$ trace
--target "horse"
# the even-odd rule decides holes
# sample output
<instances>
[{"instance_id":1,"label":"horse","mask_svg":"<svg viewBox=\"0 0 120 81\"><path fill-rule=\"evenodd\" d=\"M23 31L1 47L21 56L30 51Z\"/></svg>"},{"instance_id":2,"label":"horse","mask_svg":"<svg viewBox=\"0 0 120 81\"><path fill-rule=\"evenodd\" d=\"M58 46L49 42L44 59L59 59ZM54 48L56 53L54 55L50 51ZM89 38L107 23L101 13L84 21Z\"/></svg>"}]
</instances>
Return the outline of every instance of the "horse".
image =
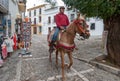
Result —
<instances>
[{"instance_id":1,"label":"horse","mask_svg":"<svg viewBox=\"0 0 120 81\"><path fill-rule=\"evenodd\" d=\"M60 54L61 59L62 71L62 79L63 81L65 80L64 71L65 66L69 67L68 68L69 70L73 63L72 54L72 53L75 47L74 38L75 40L76 33L77 33L85 39L88 39L90 35L89 31L87 30L88 26L85 21L85 19L81 18L81 15L79 14L77 14L77 18L67 26L66 30L61 33L61 35L59 35L59 39L55 42L57 43L53 45L55 49L53 49L51 44L53 43L49 41L50 40L52 35L53 35L54 29L49 33L48 37L49 46L49 50L50 56L49 54L49 59L50 63L52 61L51 59L51 55L54 50L56 50L56 63L58 66L58 51ZM69 65L65 65L64 60L64 55L67 54L70 62Z\"/></svg>"}]
</instances>

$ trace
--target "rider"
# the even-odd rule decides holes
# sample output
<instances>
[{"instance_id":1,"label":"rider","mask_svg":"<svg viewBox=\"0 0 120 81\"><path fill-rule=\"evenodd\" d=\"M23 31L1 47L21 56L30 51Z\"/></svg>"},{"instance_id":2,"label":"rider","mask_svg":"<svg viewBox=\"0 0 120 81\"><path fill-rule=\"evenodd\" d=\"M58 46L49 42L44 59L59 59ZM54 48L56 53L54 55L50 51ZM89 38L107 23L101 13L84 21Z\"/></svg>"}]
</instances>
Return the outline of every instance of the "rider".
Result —
<instances>
[{"instance_id":1,"label":"rider","mask_svg":"<svg viewBox=\"0 0 120 81\"><path fill-rule=\"evenodd\" d=\"M65 7L63 6L62 5L59 9L60 12L59 13L55 15L55 22L57 26L57 29L56 27L55 31L53 35L52 42L54 42L58 39L57 38L59 31L60 30L67 29L65 28L69 25L69 21L68 18L66 14L64 14L64 11Z\"/></svg>"}]
</instances>

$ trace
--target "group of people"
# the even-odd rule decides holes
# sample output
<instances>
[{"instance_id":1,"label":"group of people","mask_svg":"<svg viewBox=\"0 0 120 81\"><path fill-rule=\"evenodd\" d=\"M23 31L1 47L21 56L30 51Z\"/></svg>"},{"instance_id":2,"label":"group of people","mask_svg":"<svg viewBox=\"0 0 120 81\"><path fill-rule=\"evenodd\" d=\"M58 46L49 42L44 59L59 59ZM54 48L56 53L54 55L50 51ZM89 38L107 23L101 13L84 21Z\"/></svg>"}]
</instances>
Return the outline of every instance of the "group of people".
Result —
<instances>
[{"instance_id":1,"label":"group of people","mask_svg":"<svg viewBox=\"0 0 120 81\"><path fill-rule=\"evenodd\" d=\"M0 39L0 66L1 66L3 62L2 61L6 59L6 58L11 56L12 52L17 49L17 37L15 33L12 37L7 36L5 37L1 36Z\"/></svg>"}]
</instances>

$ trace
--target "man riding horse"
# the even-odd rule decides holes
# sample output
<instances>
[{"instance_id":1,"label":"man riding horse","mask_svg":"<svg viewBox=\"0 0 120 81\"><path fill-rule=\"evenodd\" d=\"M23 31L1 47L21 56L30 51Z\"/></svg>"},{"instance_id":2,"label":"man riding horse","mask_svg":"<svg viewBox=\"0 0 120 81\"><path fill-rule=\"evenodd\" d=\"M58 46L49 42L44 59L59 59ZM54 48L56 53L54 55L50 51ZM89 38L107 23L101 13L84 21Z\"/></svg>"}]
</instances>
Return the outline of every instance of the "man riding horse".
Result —
<instances>
[{"instance_id":1,"label":"man riding horse","mask_svg":"<svg viewBox=\"0 0 120 81\"><path fill-rule=\"evenodd\" d=\"M55 23L56 21L57 28L55 28L55 31L53 35L51 45L52 45L56 42L58 35L59 31L61 30L65 30L68 25L69 25L69 21L67 16L68 15L64 14L64 11L65 7L63 6L62 5L59 9L60 12L57 14L56 13L55 19Z\"/></svg>"}]
</instances>

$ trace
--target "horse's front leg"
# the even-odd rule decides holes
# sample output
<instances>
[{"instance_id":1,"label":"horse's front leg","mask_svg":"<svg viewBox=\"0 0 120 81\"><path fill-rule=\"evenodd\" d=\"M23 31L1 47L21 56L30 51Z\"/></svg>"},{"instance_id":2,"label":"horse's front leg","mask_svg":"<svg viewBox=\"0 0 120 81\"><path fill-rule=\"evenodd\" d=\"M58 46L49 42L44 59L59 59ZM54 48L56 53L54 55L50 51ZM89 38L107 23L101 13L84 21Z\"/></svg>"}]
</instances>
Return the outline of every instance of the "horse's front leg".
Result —
<instances>
[{"instance_id":1,"label":"horse's front leg","mask_svg":"<svg viewBox=\"0 0 120 81\"><path fill-rule=\"evenodd\" d=\"M52 51L50 46L49 49L49 61L52 62L51 57L51 55Z\"/></svg>"},{"instance_id":2,"label":"horse's front leg","mask_svg":"<svg viewBox=\"0 0 120 81\"><path fill-rule=\"evenodd\" d=\"M65 53L61 52L61 58L62 70L62 81L65 81L64 68L64 54Z\"/></svg>"},{"instance_id":3,"label":"horse's front leg","mask_svg":"<svg viewBox=\"0 0 120 81\"><path fill-rule=\"evenodd\" d=\"M69 52L68 55L70 63L69 64L68 69L70 69L71 65L72 67L73 61L72 56L72 52Z\"/></svg>"},{"instance_id":4,"label":"horse's front leg","mask_svg":"<svg viewBox=\"0 0 120 81\"><path fill-rule=\"evenodd\" d=\"M49 55L49 61L52 62L51 57L51 52Z\"/></svg>"}]
</instances>

